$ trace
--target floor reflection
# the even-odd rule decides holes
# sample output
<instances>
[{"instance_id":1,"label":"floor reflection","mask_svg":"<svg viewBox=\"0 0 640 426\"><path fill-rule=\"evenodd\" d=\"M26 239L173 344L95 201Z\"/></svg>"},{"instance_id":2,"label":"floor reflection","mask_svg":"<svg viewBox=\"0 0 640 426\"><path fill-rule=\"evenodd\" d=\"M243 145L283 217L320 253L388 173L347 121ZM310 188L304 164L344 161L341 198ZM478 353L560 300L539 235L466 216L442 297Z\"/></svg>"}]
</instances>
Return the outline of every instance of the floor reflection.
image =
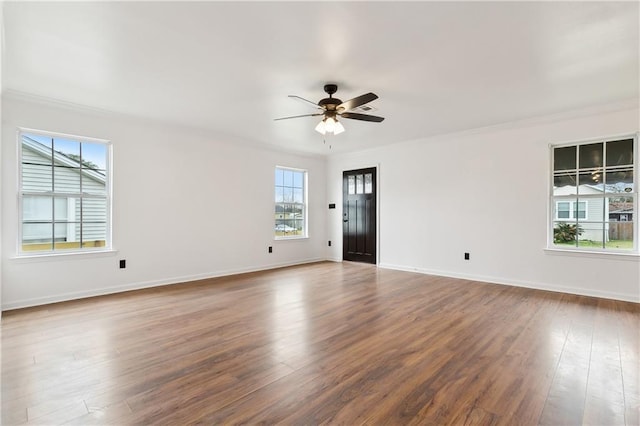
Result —
<instances>
[{"instance_id":1,"label":"floor reflection","mask_svg":"<svg viewBox=\"0 0 640 426\"><path fill-rule=\"evenodd\" d=\"M306 301L306 291L305 282L294 280L286 282L279 282L273 296L273 303L271 335L274 361L290 364L294 364L298 361L307 357L309 351L308 330L309 313Z\"/></svg>"}]
</instances>

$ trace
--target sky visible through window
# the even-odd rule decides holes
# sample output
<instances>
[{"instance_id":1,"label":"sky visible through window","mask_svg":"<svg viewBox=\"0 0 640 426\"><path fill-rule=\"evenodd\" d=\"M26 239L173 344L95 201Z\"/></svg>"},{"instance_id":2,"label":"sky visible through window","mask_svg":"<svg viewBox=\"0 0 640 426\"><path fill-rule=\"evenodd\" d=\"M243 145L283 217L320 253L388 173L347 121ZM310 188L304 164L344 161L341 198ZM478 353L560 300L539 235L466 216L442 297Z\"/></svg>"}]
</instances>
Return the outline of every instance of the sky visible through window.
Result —
<instances>
[{"instance_id":1,"label":"sky visible through window","mask_svg":"<svg viewBox=\"0 0 640 426\"><path fill-rule=\"evenodd\" d=\"M107 148L105 144L79 141L43 135L24 133L25 136L49 148L53 147L55 151L62 153L66 155L75 156L79 157L81 154L83 160L96 165L99 170L106 170ZM80 145L82 143L82 155L80 152Z\"/></svg>"}]
</instances>

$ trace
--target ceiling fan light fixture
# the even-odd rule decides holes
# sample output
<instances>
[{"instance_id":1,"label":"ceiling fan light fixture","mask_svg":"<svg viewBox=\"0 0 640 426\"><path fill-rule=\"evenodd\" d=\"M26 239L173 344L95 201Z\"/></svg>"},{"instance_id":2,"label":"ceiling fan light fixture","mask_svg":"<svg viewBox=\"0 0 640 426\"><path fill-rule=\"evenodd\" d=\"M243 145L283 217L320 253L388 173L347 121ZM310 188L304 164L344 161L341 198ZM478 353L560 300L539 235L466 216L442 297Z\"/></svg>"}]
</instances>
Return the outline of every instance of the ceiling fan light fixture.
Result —
<instances>
[{"instance_id":1,"label":"ceiling fan light fixture","mask_svg":"<svg viewBox=\"0 0 640 426\"><path fill-rule=\"evenodd\" d=\"M336 120L332 117L328 117L325 119L326 131L329 133L334 133L336 122Z\"/></svg>"},{"instance_id":2,"label":"ceiling fan light fixture","mask_svg":"<svg viewBox=\"0 0 640 426\"><path fill-rule=\"evenodd\" d=\"M324 117L318 124L315 128L315 130L325 136L327 133L335 135L342 133L346 130L339 121L333 117Z\"/></svg>"},{"instance_id":3,"label":"ceiling fan light fixture","mask_svg":"<svg viewBox=\"0 0 640 426\"><path fill-rule=\"evenodd\" d=\"M315 128L315 130L323 135L325 135L327 130L326 128L325 119L321 120Z\"/></svg>"},{"instance_id":4,"label":"ceiling fan light fixture","mask_svg":"<svg viewBox=\"0 0 640 426\"><path fill-rule=\"evenodd\" d=\"M316 127L316 132L320 133L322 135L326 135L327 133L327 126L323 118L318 124Z\"/></svg>"}]
</instances>

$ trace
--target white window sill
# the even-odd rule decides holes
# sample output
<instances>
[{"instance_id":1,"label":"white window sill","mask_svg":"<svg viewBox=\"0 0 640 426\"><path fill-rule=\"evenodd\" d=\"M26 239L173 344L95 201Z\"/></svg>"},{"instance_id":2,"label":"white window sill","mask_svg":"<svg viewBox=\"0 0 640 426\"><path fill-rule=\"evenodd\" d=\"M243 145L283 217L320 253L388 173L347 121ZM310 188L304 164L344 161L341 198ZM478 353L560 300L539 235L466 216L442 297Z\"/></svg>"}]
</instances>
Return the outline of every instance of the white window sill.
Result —
<instances>
[{"instance_id":1,"label":"white window sill","mask_svg":"<svg viewBox=\"0 0 640 426\"><path fill-rule=\"evenodd\" d=\"M544 251L551 255L569 256L578 257L595 258L610 259L614 258L617 260L625 260L636 261L640 260L640 253L634 252L604 251L582 250L574 249L552 248L545 248Z\"/></svg>"},{"instance_id":2,"label":"white window sill","mask_svg":"<svg viewBox=\"0 0 640 426\"><path fill-rule=\"evenodd\" d=\"M115 256L119 250L111 249L106 250L91 250L75 252L68 252L50 253L52 252L33 254L22 254L10 257L10 260L20 263L25 262L54 261L76 259L111 257Z\"/></svg>"},{"instance_id":3,"label":"white window sill","mask_svg":"<svg viewBox=\"0 0 640 426\"><path fill-rule=\"evenodd\" d=\"M310 238L307 236L292 236L288 237L274 237L274 241L291 241L306 240Z\"/></svg>"}]
</instances>

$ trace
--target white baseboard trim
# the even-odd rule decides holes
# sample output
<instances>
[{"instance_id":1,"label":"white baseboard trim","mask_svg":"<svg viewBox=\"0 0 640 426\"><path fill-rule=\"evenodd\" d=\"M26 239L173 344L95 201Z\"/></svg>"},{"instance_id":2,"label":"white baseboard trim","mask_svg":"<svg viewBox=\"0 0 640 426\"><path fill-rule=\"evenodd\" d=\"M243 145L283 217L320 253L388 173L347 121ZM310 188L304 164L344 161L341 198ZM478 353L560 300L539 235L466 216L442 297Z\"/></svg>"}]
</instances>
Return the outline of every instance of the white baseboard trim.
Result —
<instances>
[{"instance_id":1,"label":"white baseboard trim","mask_svg":"<svg viewBox=\"0 0 640 426\"><path fill-rule=\"evenodd\" d=\"M2 304L2 311L31 307L86 298L106 295L135 290L139 290L148 288L179 284L206 279L216 278L247 273L265 271L269 270L312 263L328 260L324 258L313 258L292 262L288 262L266 265L259 267L233 269L200 274L189 275L164 279L139 282L110 287L77 292L71 292L50 296L19 300Z\"/></svg>"},{"instance_id":2,"label":"white baseboard trim","mask_svg":"<svg viewBox=\"0 0 640 426\"><path fill-rule=\"evenodd\" d=\"M594 297L624 301L629 302L640 303L640 294L629 294L603 291L572 287L555 285L551 284L508 279L497 277L482 276L446 271L432 270L407 266L382 263L378 265L379 268L410 272L460 279L475 281L493 284L497 284L563 293Z\"/></svg>"}]
</instances>

